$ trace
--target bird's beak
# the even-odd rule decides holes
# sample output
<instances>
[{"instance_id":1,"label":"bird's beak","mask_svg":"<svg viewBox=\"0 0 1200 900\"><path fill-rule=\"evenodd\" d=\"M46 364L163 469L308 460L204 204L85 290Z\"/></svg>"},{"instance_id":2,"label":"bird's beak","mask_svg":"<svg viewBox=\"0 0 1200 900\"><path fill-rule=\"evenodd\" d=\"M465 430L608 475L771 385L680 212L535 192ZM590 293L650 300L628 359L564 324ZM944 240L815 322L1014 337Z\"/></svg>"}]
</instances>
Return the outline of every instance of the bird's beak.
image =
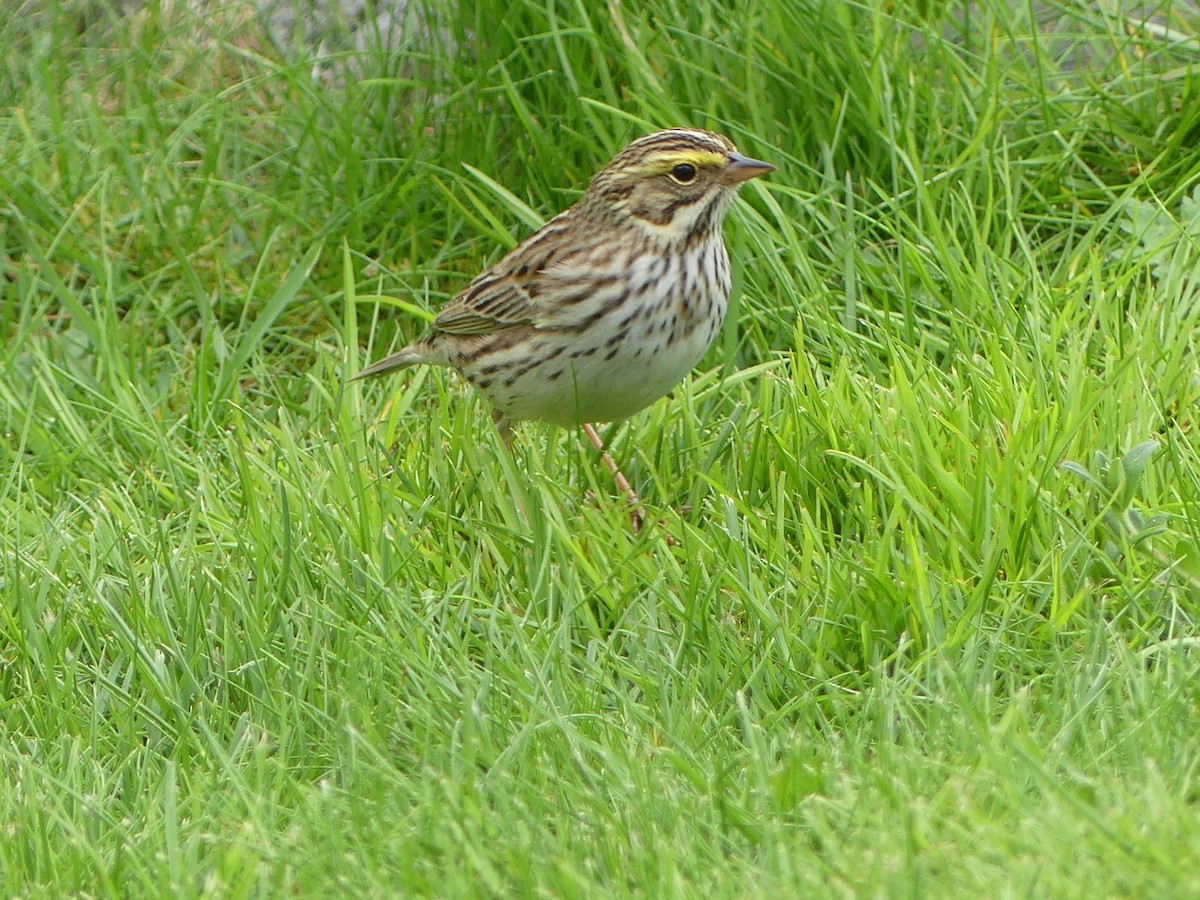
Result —
<instances>
[{"instance_id":1,"label":"bird's beak","mask_svg":"<svg viewBox=\"0 0 1200 900\"><path fill-rule=\"evenodd\" d=\"M735 152L728 153L729 162L725 169L725 178L734 184L739 184L754 178L774 171L776 167L771 164L747 157Z\"/></svg>"}]
</instances>

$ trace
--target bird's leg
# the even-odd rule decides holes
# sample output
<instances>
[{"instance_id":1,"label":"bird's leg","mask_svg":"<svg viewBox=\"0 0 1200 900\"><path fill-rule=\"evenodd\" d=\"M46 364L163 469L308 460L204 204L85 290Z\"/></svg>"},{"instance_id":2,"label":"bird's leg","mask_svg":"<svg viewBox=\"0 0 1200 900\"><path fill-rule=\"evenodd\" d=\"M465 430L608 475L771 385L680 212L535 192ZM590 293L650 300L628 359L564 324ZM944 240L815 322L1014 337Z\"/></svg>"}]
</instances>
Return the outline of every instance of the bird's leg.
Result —
<instances>
[{"instance_id":1,"label":"bird's leg","mask_svg":"<svg viewBox=\"0 0 1200 900\"><path fill-rule=\"evenodd\" d=\"M512 424L504 415L497 410L492 410L492 417L493 421L506 450L511 451Z\"/></svg>"},{"instance_id":2,"label":"bird's leg","mask_svg":"<svg viewBox=\"0 0 1200 900\"><path fill-rule=\"evenodd\" d=\"M605 449L602 441L592 424L584 423L581 427L595 449L601 453L601 460L604 465L613 476L618 489L623 492L630 505L631 526L634 533L639 532L642 524L644 513L640 499L614 461L611 456Z\"/></svg>"},{"instance_id":3,"label":"bird's leg","mask_svg":"<svg viewBox=\"0 0 1200 900\"><path fill-rule=\"evenodd\" d=\"M497 410L493 410L492 417L506 452L507 462L505 466L506 474L510 479L514 476L511 467L514 458L512 451L512 423L501 413ZM524 525L528 526L530 519L520 491L513 489L513 495L519 516Z\"/></svg>"}]
</instances>

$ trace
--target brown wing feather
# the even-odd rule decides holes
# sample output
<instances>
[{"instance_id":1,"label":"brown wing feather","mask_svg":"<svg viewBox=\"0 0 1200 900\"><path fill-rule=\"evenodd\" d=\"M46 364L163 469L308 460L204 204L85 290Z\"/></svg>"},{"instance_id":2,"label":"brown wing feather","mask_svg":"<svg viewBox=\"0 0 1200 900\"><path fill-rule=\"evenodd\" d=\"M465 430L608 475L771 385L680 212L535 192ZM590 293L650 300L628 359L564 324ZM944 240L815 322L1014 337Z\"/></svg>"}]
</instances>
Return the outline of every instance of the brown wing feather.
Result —
<instances>
[{"instance_id":1,"label":"brown wing feather","mask_svg":"<svg viewBox=\"0 0 1200 900\"><path fill-rule=\"evenodd\" d=\"M536 305L527 290L511 276L489 271L475 280L467 289L442 308L432 324L437 331L460 335L484 334L503 329L532 323L536 315Z\"/></svg>"},{"instance_id":2,"label":"brown wing feather","mask_svg":"<svg viewBox=\"0 0 1200 900\"><path fill-rule=\"evenodd\" d=\"M543 271L557 260L564 246L570 246L571 242L563 240L563 232L572 228L572 218L569 210L551 221L492 267L477 277L458 295L443 307L433 322L433 331L457 335L481 335L519 326L537 326L546 314L546 304L539 300Z\"/></svg>"}]
</instances>

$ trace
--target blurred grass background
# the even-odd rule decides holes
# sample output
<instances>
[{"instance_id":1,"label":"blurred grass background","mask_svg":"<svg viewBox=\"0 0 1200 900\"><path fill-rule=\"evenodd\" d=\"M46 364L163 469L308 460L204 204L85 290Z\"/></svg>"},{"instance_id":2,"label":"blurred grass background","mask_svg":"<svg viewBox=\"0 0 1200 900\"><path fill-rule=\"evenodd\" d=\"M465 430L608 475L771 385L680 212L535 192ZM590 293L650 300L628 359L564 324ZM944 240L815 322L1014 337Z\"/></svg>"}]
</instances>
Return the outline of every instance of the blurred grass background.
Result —
<instances>
[{"instance_id":1,"label":"blurred grass background","mask_svg":"<svg viewBox=\"0 0 1200 900\"><path fill-rule=\"evenodd\" d=\"M27 3L0 27L0 745L0 881L12 896L529 896L1185 896L1200 892L1200 661L1200 477L1196 324L1200 309L1200 43L1194 6L981 3L660 2L413 4L401 28L361 30L352 44L273 37L248 8L232 4ZM348 374L413 337L442 301L580 193L592 173L633 136L674 123L714 128L780 170L744 192L727 225L736 300L724 336L676 394L606 434L659 526L631 537L621 499L576 435L525 425L506 456L481 402L444 371L347 387Z\"/></svg>"}]
</instances>

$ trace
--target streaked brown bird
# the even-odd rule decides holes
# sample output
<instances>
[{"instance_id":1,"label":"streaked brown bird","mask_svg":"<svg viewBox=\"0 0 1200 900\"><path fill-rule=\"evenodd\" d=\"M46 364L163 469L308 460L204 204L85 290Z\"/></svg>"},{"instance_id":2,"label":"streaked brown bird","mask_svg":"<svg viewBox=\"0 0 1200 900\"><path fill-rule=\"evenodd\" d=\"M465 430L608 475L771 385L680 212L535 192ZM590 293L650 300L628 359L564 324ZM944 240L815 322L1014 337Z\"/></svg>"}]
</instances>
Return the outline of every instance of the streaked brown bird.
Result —
<instances>
[{"instance_id":1,"label":"streaked brown bird","mask_svg":"<svg viewBox=\"0 0 1200 900\"><path fill-rule=\"evenodd\" d=\"M494 420L507 444L513 422L530 419L583 428L624 491L636 502L636 496L606 452L591 423L624 419L668 393L697 364L723 325L730 292L730 267L721 226L734 195L744 182L775 170L773 165L741 155L726 137L699 129L673 128L640 137L622 150L593 179L581 198L478 277L444 307L422 338L355 375L359 379L420 363L448 366L459 372L491 404Z\"/></svg>"}]
</instances>

